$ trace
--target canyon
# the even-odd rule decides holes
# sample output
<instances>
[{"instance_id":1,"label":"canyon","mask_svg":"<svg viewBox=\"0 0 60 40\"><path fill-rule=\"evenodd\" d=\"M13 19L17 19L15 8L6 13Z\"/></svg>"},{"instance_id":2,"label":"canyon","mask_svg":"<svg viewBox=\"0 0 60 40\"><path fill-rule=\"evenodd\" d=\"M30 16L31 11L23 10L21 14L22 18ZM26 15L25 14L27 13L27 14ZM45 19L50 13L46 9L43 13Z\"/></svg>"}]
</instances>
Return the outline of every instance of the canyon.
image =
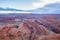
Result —
<instances>
[{"instance_id":1,"label":"canyon","mask_svg":"<svg viewBox=\"0 0 60 40\"><path fill-rule=\"evenodd\" d=\"M0 40L60 40L60 14L44 14L36 15L28 14L24 15L26 14L22 15L13 15L13 14L9 16L1 16L0 14Z\"/></svg>"}]
</instances>

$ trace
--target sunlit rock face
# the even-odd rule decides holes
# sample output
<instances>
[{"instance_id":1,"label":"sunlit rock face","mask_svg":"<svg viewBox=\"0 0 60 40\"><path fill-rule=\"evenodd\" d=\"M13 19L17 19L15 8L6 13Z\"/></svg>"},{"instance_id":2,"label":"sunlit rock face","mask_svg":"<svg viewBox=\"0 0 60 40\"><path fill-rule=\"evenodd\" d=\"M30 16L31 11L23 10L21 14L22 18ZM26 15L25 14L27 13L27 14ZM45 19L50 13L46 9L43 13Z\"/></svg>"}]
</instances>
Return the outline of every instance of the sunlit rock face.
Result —
<instances>
[{"instance_id":1,"label":"sunlit rock face","mask_svg":"<svg viewBox=\"0 0 60 40\"><path fill-rule=\"evenodd\" d=\"M0 31L0 40L60 40L60 17L58 17L58 15L45 15L41 17L40 17L37 19L32 19L32 17L28 19L28 18L23 19L23 21L19 20L21 21L18 20L22 18L18 18L17 17L18 21L15 20L16 18L11 22L9 19L10 23L5 23L4 26ZM7 19L8 19L8 18L7 17ZM14 22L14 23L13 24L13 22ZM12 24L11 25L11 23L12 23ZM18 26L18 27L17 28L17 26ZM60 15L59 15L59 16L60 16Z\"/></svg>"}]
</instances>

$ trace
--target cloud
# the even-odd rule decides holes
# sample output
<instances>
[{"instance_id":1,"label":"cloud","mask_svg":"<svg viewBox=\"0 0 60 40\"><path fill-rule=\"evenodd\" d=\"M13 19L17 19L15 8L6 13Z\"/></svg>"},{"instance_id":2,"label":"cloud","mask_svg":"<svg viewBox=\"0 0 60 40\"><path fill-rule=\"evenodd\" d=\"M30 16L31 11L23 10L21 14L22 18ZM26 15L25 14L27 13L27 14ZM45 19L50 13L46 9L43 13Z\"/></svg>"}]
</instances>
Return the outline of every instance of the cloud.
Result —
<instances>
[{"instance_id":1,"label":"cloud","mask_svg":"<svg viewBox=\"0 0 60 40\"><path fill-rule=\"evenodd\" d=\"M55 3L53 4L49 4L44 6L46 7L40 8L40 10L41 12L47 14L60 14L60 3ZM42 9L42 10L41 11L41 9Z\"/></svg>"},{"instance_id":2,"label":"cloud","mask_svg":"<svg viewBox=\"0 0 60 40\"><path fill-rule=\"evenodd\" d=\"M0 11L24 11L22 10L21 10L13 8L4 8L0 7Z\"/></svg>"},{"instance_id":3,"label":"cloud","mask_svg":"<svg viewBox=\"0 0 60 40\"><path fill-rule=\"evenodd\" d=\"M38 8L34 10L29 10L29 12L32 12L37 14L39 12L42 14L60 14L60 3L50 3L52 4L48 4L41 8Z\"/></svg>"},{"instance_id":4,"label":"cloud","mask_svg":"<svg viewBox=\"0 0 60 40\"><path fill-rule=\"evenodd\" d=\"M33 8L36 8L34 9L39 8L45 7L44 6L49 4L54 3L60 2L60 0L44 0L37 2L33 2L32 4Z\"/></svg>"},{"instance_id":5,"label":"cloud","mask_svg":"<svg viewBox=\"0 0 60 40\"><path fill-rule=\"evenodd\" d=\"M31 14L31 12L25 12L21 11L23 12L17 11L0 11L0 14L7 14L11 13L9 14L14 13L15 14L16 13L20 13L25 14L23 13L27 14Z\"/></svg>"},{"instance_id":6,"label":"cloud","mask_svg":"<svg viewBox=\"0 0 60 40\"><path fill-rule=\"evenodd\" d=\"M4 8L0 7L0 14L4 13L2 14L14 13L14 14L17 13L22 13L29 14L27 13L31 14L31 12L26 12L25 10L21 10L12 8Z\"/></svg>"}]
</instances>

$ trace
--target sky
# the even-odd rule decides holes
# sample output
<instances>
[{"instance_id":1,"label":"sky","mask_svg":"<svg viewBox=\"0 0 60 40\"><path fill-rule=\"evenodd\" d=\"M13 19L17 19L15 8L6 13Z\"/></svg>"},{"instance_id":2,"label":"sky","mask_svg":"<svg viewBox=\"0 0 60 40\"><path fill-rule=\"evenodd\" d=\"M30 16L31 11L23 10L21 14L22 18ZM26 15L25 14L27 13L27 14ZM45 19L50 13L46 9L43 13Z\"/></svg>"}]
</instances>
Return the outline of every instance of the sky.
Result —
<instances>
[{"instance_id":1,"label":"sky","mask_svg":"<svg viewBox=\"0 0 60 40\"><path fill-rule=\"evenodd\" d=\"M39 8L41 8L48 4L53 3L60 2L60 0L0 0L0 7L7 8L14 8L18 9L27 10Z\"/></svg>"},{"instance_id":2,"label":"sky","mask_svg":"<svg viewBox=\"0 0 60 40\"><path fill-rule=\"evenodd\" d=\"M7 8L7 7L12 8L20 9L24 10L28 10L33 8L32 5L33 2L38 2L40 0L0 0L0 7Z\"/></svg>"},{"instance_id":3,"label":"sky","mask_svg":"<svg viewBox=\"0 0 60 40\"><path fill-rule=\"evenodd\" d=\"M2 7L2 8L15 8L15 9L19 9L19 10L35 10L39 8L41 8L45 10L41 10L41 12L50 13L50 12L53 13L53 12L56 13L56 11L60 13L59 11L60 11L60 6L59 5L60 5L60 0L0 0L0 7ZM54 4L55 6L53 6ZM54 9L52 9L53 7ZM48 8L48 11L47 8ZM56 7L56 6L58 6ZM59 5L58 4L59 4ZM55 9L56 8L56 9ZM38 10L39 11L39 10ZM47 10L47 11L46 10Z\"/></svg>"}]
</instances>

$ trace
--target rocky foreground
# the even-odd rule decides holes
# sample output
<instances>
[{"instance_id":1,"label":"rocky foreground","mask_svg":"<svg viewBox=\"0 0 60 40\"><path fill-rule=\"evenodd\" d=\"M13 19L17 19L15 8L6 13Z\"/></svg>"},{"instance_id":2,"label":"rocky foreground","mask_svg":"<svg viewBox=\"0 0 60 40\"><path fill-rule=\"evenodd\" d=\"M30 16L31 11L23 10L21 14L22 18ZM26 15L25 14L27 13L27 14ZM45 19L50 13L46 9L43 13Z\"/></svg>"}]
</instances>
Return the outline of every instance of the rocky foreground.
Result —
<instances>
[{"instance_id":1,"label":"rocky foreground","mask_svg":"<svg viewBox=\"0 0 60 40\"><path fill-rule=\"evenodd\" d=\"M0 31L0 40L60 40L60 18L59 18L55 15L53 16L43 16L42 18L34 19L26 19L22 21L20 21L18 25L8 25L8 24L3 27Z\"/></svg>"}]
</instances>

